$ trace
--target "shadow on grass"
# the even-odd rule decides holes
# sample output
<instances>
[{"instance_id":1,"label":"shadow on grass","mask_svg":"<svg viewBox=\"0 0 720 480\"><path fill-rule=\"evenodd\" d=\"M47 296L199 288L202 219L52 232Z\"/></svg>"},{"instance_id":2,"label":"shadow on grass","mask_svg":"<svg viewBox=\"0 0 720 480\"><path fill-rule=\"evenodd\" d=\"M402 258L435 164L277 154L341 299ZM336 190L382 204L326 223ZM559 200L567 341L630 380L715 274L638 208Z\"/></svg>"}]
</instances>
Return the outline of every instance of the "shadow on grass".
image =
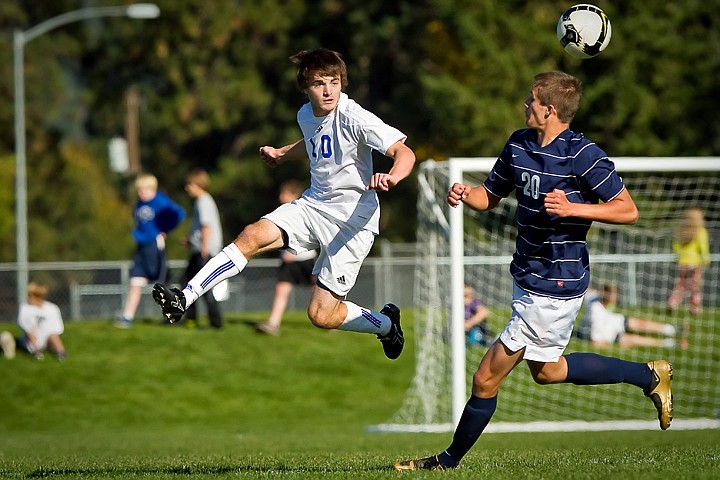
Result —
<instances>
[{"instance_id":1,"label":"shadow on grass","mask_svg":"<svg viewBox=\"0 0 720 480\"><path fill-rule=\"evenodd\" d=\"M232 473L241 474L245 473L284 474L314 474L323 473L327 474L340 473L379 472L393 470L390 465L361 466L352 464L345 467L318 466L312 467L285 465L263 465L209 466L190 466L186 465L176 466L154 467L148 466L126 467L90 468L41 468L17 478L49 478L61 476L87 476L91 478L126 478L130 476L163 475L220 475Z\"/></svg>"}]
</instances>

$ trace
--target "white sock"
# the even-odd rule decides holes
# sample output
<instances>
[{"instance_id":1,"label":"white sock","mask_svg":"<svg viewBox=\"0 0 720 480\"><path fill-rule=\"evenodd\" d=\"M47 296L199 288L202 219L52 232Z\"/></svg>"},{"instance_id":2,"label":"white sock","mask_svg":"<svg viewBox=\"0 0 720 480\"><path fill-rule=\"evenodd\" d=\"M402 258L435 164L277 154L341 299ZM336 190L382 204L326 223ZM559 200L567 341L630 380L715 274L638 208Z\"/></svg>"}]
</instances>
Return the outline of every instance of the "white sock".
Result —
<instances>
[{"instance_id":1,"label":"white sock","mask_svg":"<svg viewBox=\"0 0 720 480\"><path fill-rule=\"evenodd\" d=\"M366 309L348 301L344 301L348 311L347 317L337 329L343 330L383 335L387 335L390 331L392 325L391 321L386 315L370 310Z\"/></svg>"},{"instance_id":2,"label":"white sock","mask_svg":"<svg viewBox=\"0 0 720 480\"><path fill-rule=\"evenodd\" d=\"M670 324L665 324L663 327L663 334L667 336L673 336L676 334L676 330L674 326Z\"/></svg>"},{"instance_id":3,"label":"white sock","mask_svg":"<svg viewBox=\"0 0 720 480\"><path fill-rule=\"evenodd\" d=\"M670 348L675 347L675 343L676 343L674 339L664 339L663 342L663 346L666 347Z\"/></svg>"},{"instance_id":4,"label":"white sock","mask_svg":"<svg viewBox=\"0 0 720 480\"><path fill-rule=\"evenodd\" d=\"M238 274L243 270L248 263L248 261L235 244L231 243L220 252L209 260L207 264L191 279L183 290L186 302L186 308L197 300L200 296L209 291L216 285L222 281Z\"/></svg>"}]
</instances>

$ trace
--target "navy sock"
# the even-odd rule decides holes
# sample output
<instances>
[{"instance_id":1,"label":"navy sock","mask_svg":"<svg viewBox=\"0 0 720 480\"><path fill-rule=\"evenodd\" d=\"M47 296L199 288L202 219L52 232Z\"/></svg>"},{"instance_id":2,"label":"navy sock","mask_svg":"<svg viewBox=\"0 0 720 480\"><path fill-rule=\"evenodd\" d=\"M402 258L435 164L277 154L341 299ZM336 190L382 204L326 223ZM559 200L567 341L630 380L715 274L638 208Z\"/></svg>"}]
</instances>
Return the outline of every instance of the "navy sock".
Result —
<instances>
[{"instance_id":1,"label":"navy sock","mask_svg":"<svg viewBox=\"0 0 720 480\"><path fill-rule=\"evenodd\" d=\"M452 443L445 451L438 455L438 460L443 466L451 468L457 466L463 457L475 443L483 431L490 421L495 411L497 404L497 396L489 398L482 398L472 395L465 406L463 413L454 434Z\"/></svg>"},{"instance_id":2,"label":"navy sock","mask_svg":"<svg viewBox=\"0 0 720 480\"><path fill-rule=\"evenodd\" d=\"M647 364L627 361L611 357L607 357L592 353L572 353L565 356L568 372L565 382L580 385L593 385L623 383L634 385L645 390L652 380L652 374Z\"/></svg>"}]
</instances>

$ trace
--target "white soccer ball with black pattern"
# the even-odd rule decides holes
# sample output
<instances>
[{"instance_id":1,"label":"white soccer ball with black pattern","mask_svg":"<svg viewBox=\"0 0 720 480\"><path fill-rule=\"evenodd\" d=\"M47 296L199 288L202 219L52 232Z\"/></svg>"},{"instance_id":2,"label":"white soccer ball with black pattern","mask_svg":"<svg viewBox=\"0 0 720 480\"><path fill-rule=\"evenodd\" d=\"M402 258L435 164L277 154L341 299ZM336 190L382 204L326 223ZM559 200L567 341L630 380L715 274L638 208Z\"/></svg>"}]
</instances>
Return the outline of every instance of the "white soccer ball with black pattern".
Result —
<instances>
[{"instance_id":1,"label":"white soccer ball with black pattern","mask_svg":"<svg viewBox=\"0 0 720 480\"><path fill-rule=\"evenodd\" d=\"M562 14L557 24L557 37L566 52L574 57L585 59L595 57L607 47L611 38L612 30L610 21L606 14L598 7L590 4L579 4L571 7Z\"/></svg>"}]
</instances>

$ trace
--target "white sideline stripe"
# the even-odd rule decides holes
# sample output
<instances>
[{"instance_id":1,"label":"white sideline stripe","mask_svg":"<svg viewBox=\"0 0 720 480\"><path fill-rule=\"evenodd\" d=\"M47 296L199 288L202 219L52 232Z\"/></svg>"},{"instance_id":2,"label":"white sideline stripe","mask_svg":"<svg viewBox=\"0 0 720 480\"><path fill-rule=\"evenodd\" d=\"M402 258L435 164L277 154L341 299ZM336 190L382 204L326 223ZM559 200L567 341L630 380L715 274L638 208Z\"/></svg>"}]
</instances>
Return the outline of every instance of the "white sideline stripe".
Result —
<instances>
[{"instance_id":1,"label":"white sideline stripe","mask_svg":"<svg viewBox=\"0 0 720 480\"><path fill-rule=\"evenodd\" d=\"M532 432L564 432L642 430L659 430L658 421L626 421L587 422L583 421L549 422L530 422L524 423L506 422L490 423L483 433L509 433ZM454 426L449 423L442 424L383 424L366 427L366 432L411 433L442 433L454 431ZM708 418L700 418L696 419L673 419L670 430L691 430L720 429L720 420Z\"/></svg>"}]
</instances>

